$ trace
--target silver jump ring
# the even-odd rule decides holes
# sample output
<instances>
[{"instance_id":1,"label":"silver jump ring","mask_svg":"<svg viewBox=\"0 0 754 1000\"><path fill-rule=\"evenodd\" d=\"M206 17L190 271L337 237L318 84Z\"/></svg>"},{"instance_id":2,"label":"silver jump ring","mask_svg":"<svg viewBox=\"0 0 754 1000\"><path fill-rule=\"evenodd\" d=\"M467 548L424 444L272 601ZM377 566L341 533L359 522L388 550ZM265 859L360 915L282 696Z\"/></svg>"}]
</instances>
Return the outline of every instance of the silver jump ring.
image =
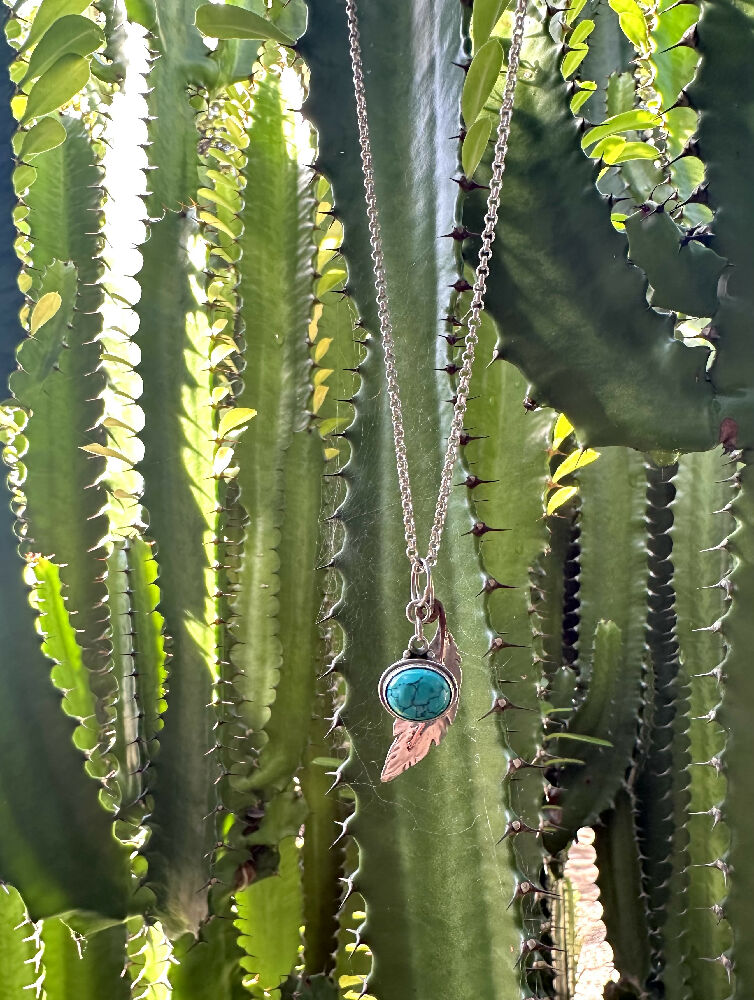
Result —
<instances>
[{"instance_id":1,"label":"silver jump ring","mask_svg":"<svg viewBox=\"0 0 754 1000\"><path fill-rule=\"evenodd\" d=\"M411 604L421 603L428 605L431 610L434 603L434 587L430 567L425 559L419 558L412 564L411 571ZM423 586L421 584L421 576L425 576L426 580Z\"/></svg>"}]
</instances>

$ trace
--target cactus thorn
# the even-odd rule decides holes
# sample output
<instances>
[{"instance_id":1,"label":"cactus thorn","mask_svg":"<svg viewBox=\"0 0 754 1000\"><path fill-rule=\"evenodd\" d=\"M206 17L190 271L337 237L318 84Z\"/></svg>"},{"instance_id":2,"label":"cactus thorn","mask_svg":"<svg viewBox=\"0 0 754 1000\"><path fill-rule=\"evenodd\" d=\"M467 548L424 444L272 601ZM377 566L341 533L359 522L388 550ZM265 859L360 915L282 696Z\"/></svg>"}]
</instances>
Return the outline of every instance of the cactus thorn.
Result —
<instances>
[{"instance_id":1,"label":"cactus thorn","mask_svg":"<svg viewBox=\"0 0 754 1000\"><path fill-rule=\"evenodd\" d=\"M490 532L501 532L511 530L507 528L492 528L482 521L476 521L470 530L462 534L465 536L471 534L477 537L481 537Z\"/></svg>"},{"instance_id":2,"label":"cactus thorn","mask_svg":"<svg viewBox=\"0 0 754 1000\"><path fill-rule=\"evenodd\" d=\"M536 837L542 833L541 829L531 827L521 820L517 818L510 821L506 824L505 831L498 842L498 844L509 837L514 837L522 833L534 833Z\"/></svg>"},{"instance_id":3,"label":"cactus thorn","mask_svg":"<svg viewBox=\"0 0 754 1000\"><path fill-rule=\"evenodd\" d=\"M434 369L437 371L445 371L449 375L455 375L462 367L452 362L445 366Z\"/></svg>"},{"instance_id":4,"label":"cactus thorn","mask_svg":"<svg viewBox=\"0 0 754 1000\"><path fill-rule=\"evenodd\" d=\"M724 953L714 958L701 957L702 960L708 962L712 962L720 964L725 970L730 983L733 969L733 964L730 958Z\"/></svg>"},{"instance_id":5,"label":"cactus thorn","mask_svg":"<svg viewBox=\"0 0 754 1000\"><path fill-rule=\"evenodd\" d=\"M509 777L520 770L530 768L545 769L545 765L542 765L529 762L524 759L519 757L509 759L505 777Z\"/></svg>"},{"instance_id":6,"label":"cactus thorn","mask_svg":"<svg viewBox=\"0 0 754 1000\"><path fill-rule=\"evenodd\" d=\"M689 812L689 816L711 816L713 820L712 826L713 830L723 818L722 810L717 806L712 806L710 809L702 811Z\"/></svg>"},{"instance_id":7,"label":"cactus thorn","mask_svg":"<svg viewBox=\"0 0 754 1000\"><path fill-rule=\"evenodd\" d=\"M525 645L509 643L500 636L498 636L493 639L489 648L484 655L485 657L504 648L526 648ZM513 681L509 681L506 683L514 683Z\"/></svg>"},{"instance_id":8,"label":"cactus thorn","mask_svg":"<svg viewBox=\"0 0 754 1000\"><path fill-rule=\"evenodd\" d=\"M476 595L477 597L483 594L490 594L499 589L520 589L513 585L508 585L501 583L493 577L487 577L481 591Z\"/></svg>"},{"instance_id":9,"label":"cactus thorn","mask_svg":"<svg viewBox=\"0 0 754 1000\"><path fill-rule=\"evenodd\" d=\"M441 238L452 238L452 239L460 242L472 237L480 237L482 234L471 231L466 227L461 225L457 225L449 232L445 234L441 234Z\"/></svg>"},{"instance_id":10,"label":"cactus thorn","mask_svg":"<svg viewBox=\"0 0 754 1000\"><path fill-rule=\"evenodd\" d=\"M480 435L476 436L472 435L465 430L463 430L459 436L459 444L463 447L467 445L472 441L488 439L489 435ZM454 396L453 399L449 401L455 405L456 400ZM469 397L469 399L474 399L478 397ZM490 482L497 482L495 481L487 481Z\"/></svg>"},{"instance_id":11,"label":"cactus thorn","mask_svg":"<svg viewBox=\"0 0 754 1000\"><path fill-rule=\"evenodd\" d=\"M498 696L494 701L492 706L489 711L482 716L478 721L481 721L491 715L496 713L500 714L510 710L530 711L531 712L538 710L516 705L504 696Z\"/></svg>"},{"instance_id":12,"label":"cactus thorn","mask_svg":"<svg viewBox=\"0 0 754 1000\"><path fill-rule=\"evenodd\" d=\"M490 186L480 184L469 178L462 174L460 177L454 177L450 179L458 184L461 190L467 193L473 190L482 189L488 190Z\"/></svg>"},{"instance_id":13,"label":"cactus thorn","mask_svg":"<svg viewBox=\"0 0 754 1000\"><path fill-rule=\"evenodd\" d=\"M485 484L497 483L499 480L485 480L480 478L473 474L469 474L462 482L454 485L460 486L464 486L469 489L474 489L480 485Z\"/></svg>"}]
</instances>

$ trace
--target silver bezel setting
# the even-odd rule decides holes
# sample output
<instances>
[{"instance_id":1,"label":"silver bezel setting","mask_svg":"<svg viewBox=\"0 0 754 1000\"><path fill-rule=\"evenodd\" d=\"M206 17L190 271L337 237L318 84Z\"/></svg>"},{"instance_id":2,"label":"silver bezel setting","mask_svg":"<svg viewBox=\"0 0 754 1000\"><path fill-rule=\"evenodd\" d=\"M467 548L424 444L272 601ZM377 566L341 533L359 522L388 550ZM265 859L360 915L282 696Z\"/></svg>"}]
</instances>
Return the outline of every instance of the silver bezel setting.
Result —
<instances>
[{"instance_id":1,"label":"silver bezel setting","mask_svg":"<svg viewBox=\"0 0 754 1000\"><path fill-rule=\"evenodd\" d=\"M405 721L411 721L393 711L386 699L385 693L388 684L397 674L408 668L415 667L421 667L431 670L440 675L448 682L451 692L451 701L442 714L445 715L454 710L458 702L460 689L458 681L451 671L443 664L435 660L424 657L407 656L388 667L381 676L378 687L379 698L386 711L395 718ZM436 720L432 719L418 724L429 724Z\"/></svg>"}]
</instances>

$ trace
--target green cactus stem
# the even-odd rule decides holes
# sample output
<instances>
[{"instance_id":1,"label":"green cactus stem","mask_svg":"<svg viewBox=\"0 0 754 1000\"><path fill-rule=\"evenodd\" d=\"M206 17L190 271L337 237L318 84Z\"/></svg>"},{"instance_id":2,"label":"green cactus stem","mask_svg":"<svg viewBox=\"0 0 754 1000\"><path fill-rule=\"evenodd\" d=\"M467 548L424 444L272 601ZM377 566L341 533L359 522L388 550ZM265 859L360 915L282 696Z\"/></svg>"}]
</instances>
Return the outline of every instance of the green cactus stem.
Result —
<instances>
[{"instance_id":1,"label":"green cactus stem","mask_svg":"<svg viewBox=\"0 0 754 1000\"><path fill-rule=\"evenodd\" d=\"M727 892L725 873L710 863L726 857L730 834L722 806L726 791L726 778L716 763L724 754L727 737L716 715L721 695L721 664L726 649L723 634L717 625L729 605L732 592L730 582L731 554L724 542L735 524L728 507L736 492L734 469L729 458L719 452L682 456L676 477L675 523L672 530L678 638L683 682L690 691L687 718L690 764L687 770L690 800L685 825L688 836L689 863L686 902L686 948L692 999L723 998L730 996L730 982L723 963L713 960L727 954L731 946L731 927L725 916L724 903Z\"/></svg>"},{"instance_id":2,"label":"green cactus stem","mask_svg":"<svg viewBox=\"0 0 754 1000\"><path fill-rule=\"evenodd\" d=\"M150 817L151 834L145 849L150 882L169 931L195 930L208 911L204 888L211 876L216 766L208 753L214 745L207 706L212 700L214 645L211 561L215 499L211 448L213 433L208 325L201 303L196 217L190 207L198 185L197 140L187 87L197 76L206 51L192 22L195 3L173 0L160 6L153 36L156 58L150 73L149 113L171 127L150 130L150 159L149 237L141 249L143 265L138 277L142 292L138 305L139 329L136 339L141 355L144 457L138 468L144 478L144 506L159 565L160 611L164 617L170 678L167 710L155 765L154 808ZM181 664L173 675L171 663Z\"/></svg>"},{"instance_id":3,"label":"green cactus stem","mask_svg":"<svg viewBox=\"0 0 754 1000\"><path fill-rule=\"evenodd\" d=\"M348 466L340 473L349 491L337 515L347 541L333 563L343 577L343 598L336 615L345 632L345 649L337 665L346 678L347 696L342 715L353 749L342 776L356 792L356 809L347 829L359 846L359 867L351 884L366 898L366 919L359 936L374 955L367 990L382 999L517 991L520 977L509 958L520 950L519 930L506 907L515 888L504 850L494 847L504 828L499 784L504 763L494 722L486 729L476 723L491 701L485 622L477 596L482 584L473 549L462 535L473 527L462 491L454 490L435 581L466 665L459 715L441 745L418 766L383 786L379 774L391 739L391 723L380 707L375 688L382 670L400 656L410 633L404 618L408 577L382 362L375 340L377 329L343 9L329 0L309 4L309 29L298 47L311 69L311 88L305 110L320 133L317 166L333 184L335 210L344 227L343 254L349 266L347 284L370 336L355 403L356 421L344 432L352 451ZM452 229L454 193L447 179L455 167L455 146L447 138L455 133L462 78L449 64L457 56L461 7L391 3L361 10L368 74L370 118L399 368L427 373L448 363L436 340L457 274L452 241L437 238ZM407 438L420 537L426 539L434 506L442 443L450 412L451 386L443 370L438 377L405 382ZM463 968L437 945L442 938L465 940L471 951ZM410 158L411 170L393 153L397 142L404 151L430 147L432 155ZM423 99L427 80L435 81L433 107ZM406 61L402 50L419 54Z\"/></svg>"}]
</instances>

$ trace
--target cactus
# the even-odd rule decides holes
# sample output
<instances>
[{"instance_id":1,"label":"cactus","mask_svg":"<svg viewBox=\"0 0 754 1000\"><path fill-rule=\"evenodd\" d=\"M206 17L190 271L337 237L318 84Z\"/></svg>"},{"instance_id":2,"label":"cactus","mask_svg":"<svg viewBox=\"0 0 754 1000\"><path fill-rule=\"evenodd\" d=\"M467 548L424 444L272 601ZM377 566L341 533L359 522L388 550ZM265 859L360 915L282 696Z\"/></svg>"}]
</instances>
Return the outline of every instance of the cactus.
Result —
<instances>
[{"instance_id":1,"label":"cactus","mask_svg":"<svg viewBox=\"0 0 754 1000\"><path fill-rule=\"evenodd\" d=\"M203 5L196 0L102 0L90 5L44 0L27 16L4 4L0 56L0 293L5 304L0 363L5 384L1 626L0 945L8 996L231 1000L274 995L295 1000L576 997L579 953L567 852L580 827L593 825L601 906L618 976L604 996L678 1000L748 1000L752 990L749 746L750 426L747 333L747 195L740 169L754 140L729 47L744 58L752 33L749 7L734 0L647 7L625 0L530 9L477 366L435 582L464 661L460 711L441 748L393 782L379 782L391 728L375 694L380 673L406 646L407 571L375 303L344 10L335 0ZM374 161L420 538L429 530L464 338L511 23L499 0L359 3ZM124 115L141 118L142 145L119 189L110 149Z\"/></svg>"}]
</instances>

